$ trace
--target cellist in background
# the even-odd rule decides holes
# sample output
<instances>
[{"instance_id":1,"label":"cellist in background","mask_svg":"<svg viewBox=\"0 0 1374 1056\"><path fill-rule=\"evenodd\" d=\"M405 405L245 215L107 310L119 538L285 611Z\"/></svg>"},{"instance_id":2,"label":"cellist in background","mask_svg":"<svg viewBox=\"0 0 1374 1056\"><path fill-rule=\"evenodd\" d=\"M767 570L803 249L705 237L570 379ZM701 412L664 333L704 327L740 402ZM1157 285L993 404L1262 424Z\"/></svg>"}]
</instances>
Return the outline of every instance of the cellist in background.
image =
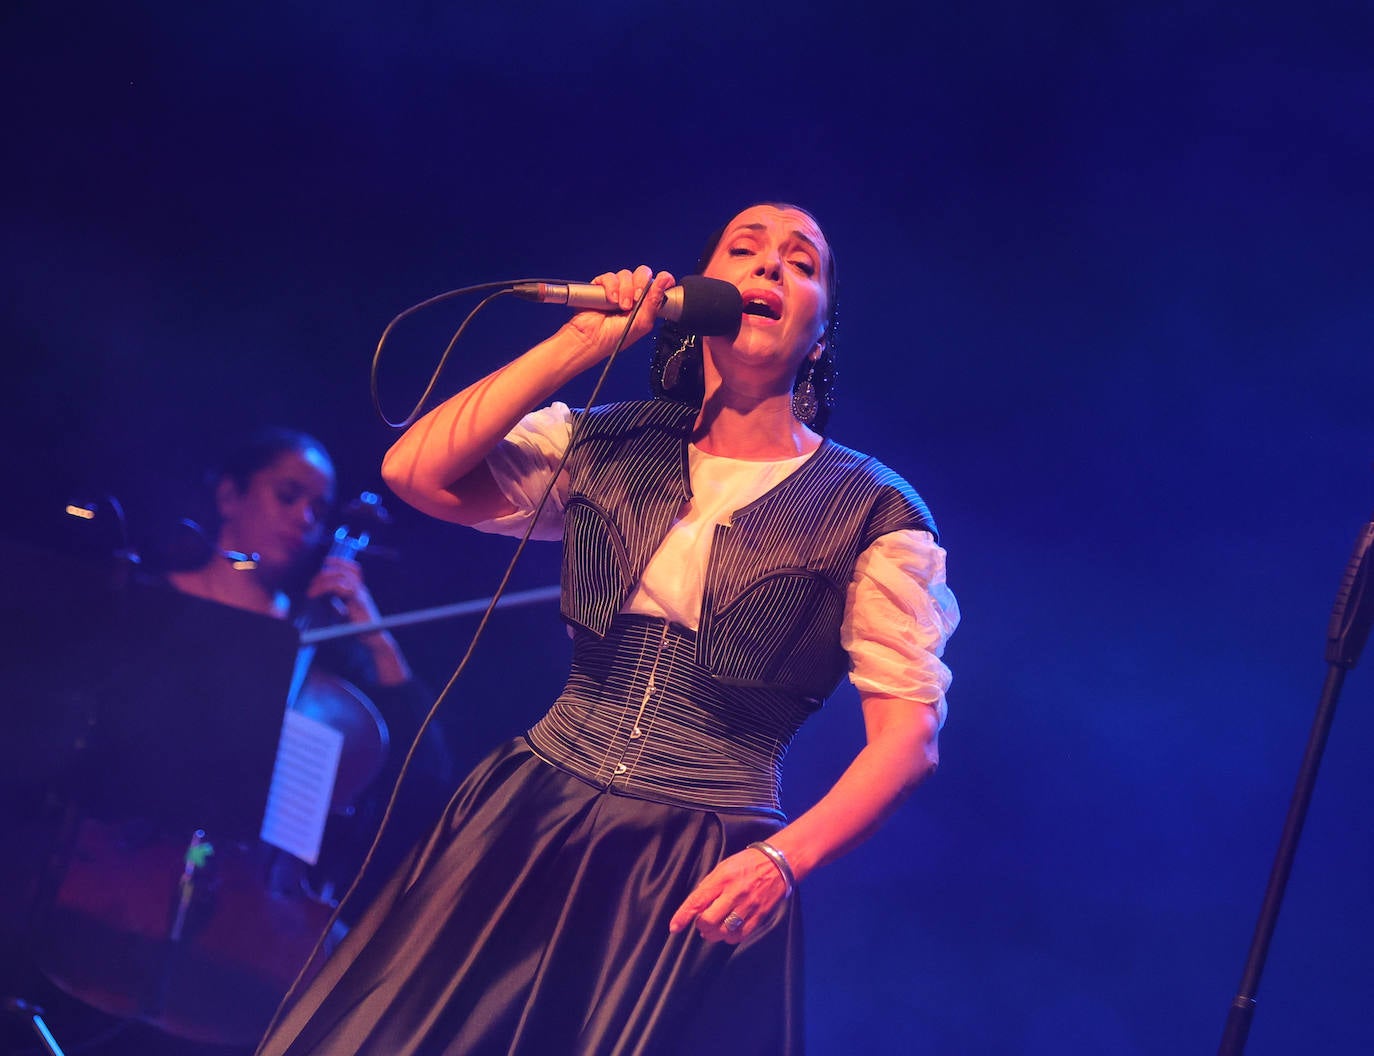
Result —
<instances>
[{"instance_id":1,"label":"cellist in background","mask_svg":"<svg viewBox=\"0 0 1374 1056\"><path fill-rule=\"evenodd\" d=\"M320 561L336 513L336 473L323 443L299 430L272 426L250 433L229 450L210 476L215 521L202 527L213 545L202 564L165 573L168 583L180 592L237 608L284 619L356 623L373 622L380 617L357 560L328 554ZM383 630L324 644L314 664L316 672L337 675L360 688L384 721L392 745L382 769L355 807L357 823L326 834L322 872L334 871L323 882L347 884L357 863L348 859L363 853L405 752L434 698L429 688L417 682L393 635ZM450 760L440 729L432 724L407 777L407 785L438 799L436 810L449 793ZM389 863L381 862L368 869L375 885L385 881ZM365 889L345 909L350 920L365 907ZM241 570L229 555L255 555L255 567ZM404 817L391 824L405 829Z\"/></svg>"},{"instance_id":2,"label":"cellist in background","mask_svg":"<svg viewBox=\"0 0 1374 1056\"><path fill-rule=\"evenodd\" d=\"M70 1035L65 1042L105 1056L214 1053L226 1056L247 1051L310 949L301 939L318 934L332 904L349 886L373 837L405 754L434 697L415 677L391 633L378 631L321 642L295 704L345 732L343 755L361 730L365 772L326 824L318 862L312 867L266 844L250 849L217 847L221 874L200 912L219 916L215 926L188 935L184 962L207 966L204 978L256 976L249 984L260 999L276 996L248 1011L232 985L196 987L183 974L177 1005L150 1016L138 1008L148 980L97 972L89 986L71 983L85 966L68 958L69 977L42 969L79 1003L130 1022L103 1042ZM330 457L320 441L296 429L270 428L253 432L232 447L207 479L211 507L186 524L199 528L146 569L167 588L217 604L303 625L372 622L380 616L356 560L326 552L336 515L336 474ZM134 820L99 829L100 841L77 846L78 869L69 869L57 900L70 893L74 904L89 907L116 891L123 906L146 901L140 920L159 920L168 886L161 863L155 871L140 864L167 849L175 866L181 851L166 836L143 836ZM431 725L412 763L385 840L368 868L365 881L345 905L343 924L354 921L415 839L426 831L451 792L449 753L438 728ZM108 959L94 939L87 954L77 942L78 960ZM369 769L368 758L380 728L381 754ZM95 918L92 927L110 929L111 921ZM232 939L216 950L214 935ZM346 779L341 762L335 792ZM258 961L244 965L245 947ZM119 916L114 932L131 918Z\"/></svg>"}]
</instances>

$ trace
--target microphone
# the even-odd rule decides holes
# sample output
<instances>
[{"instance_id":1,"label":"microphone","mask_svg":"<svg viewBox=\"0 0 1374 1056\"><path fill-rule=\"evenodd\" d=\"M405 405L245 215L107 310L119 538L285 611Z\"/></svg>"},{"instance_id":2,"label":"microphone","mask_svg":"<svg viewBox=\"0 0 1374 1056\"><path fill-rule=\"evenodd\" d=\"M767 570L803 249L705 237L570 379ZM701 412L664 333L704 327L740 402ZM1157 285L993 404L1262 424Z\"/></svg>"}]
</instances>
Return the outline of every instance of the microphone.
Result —
<instances>
[{"instance_id":1,"label":"microphone","mask_svg":"<svg viewBox=\"0 0 1374 1056\"><path fill-rule=\"evenodd\" d=\"M742 295L731 282L698 275L687 275L679 284L668 289L656 317L677 323L684 329L698 334L731 336L738 331L743 313ZM608 302L605 289L595 284L531 282L514 284L512 292L524 299L544 303L567 305L580 310L619 311L619 306Z\"/></svg>"}]
</instances>

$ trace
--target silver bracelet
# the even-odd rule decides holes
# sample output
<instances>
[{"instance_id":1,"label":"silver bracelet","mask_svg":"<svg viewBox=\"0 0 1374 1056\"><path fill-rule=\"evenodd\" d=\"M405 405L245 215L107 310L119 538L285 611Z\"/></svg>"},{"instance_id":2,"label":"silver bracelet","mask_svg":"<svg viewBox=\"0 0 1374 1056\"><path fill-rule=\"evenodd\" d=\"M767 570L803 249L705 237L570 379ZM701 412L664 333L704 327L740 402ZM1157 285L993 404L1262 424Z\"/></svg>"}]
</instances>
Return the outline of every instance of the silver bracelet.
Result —
<instances>
[{"instance_id":1,"label":"silver bracelet","mask_svg":"<svg viewBox=\"0 0 1374 1056\"><path fill-rule=\"evenodd\" d=\"M748 845L749 848L757 850L768 858L777 869L784 880L786 888L784 898L789 897L796 885L796 879L790 864L781 851L765 841L757 841Z\"/></svg>"}]
</instances>

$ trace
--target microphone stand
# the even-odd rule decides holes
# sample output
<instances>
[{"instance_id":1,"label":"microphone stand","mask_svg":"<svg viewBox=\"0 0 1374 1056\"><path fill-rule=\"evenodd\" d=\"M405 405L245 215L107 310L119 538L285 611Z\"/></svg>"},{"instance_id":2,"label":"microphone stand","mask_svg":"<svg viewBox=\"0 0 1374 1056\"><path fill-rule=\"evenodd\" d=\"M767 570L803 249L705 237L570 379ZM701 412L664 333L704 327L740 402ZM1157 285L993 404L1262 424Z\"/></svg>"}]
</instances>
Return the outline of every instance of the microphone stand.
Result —
<instances>
[{"instance_id":1,"label":"microphone stand","mask_svg":"<svg viewBox=\"0 0 1374 1056\"><path fill-rule=\"evenodd\" d=\"M1255 1007L1255 995L1310 801L1345 673L1355 666L1374 621L1374 591L1371 587L1371 566L1374 562L1374 518L1361 531L1339 589L1328 627L1326 654L1328 671L1275 857L1238 993L1232 1002L1217 1056L1238 1056L1243 1052Z\"/></svg>"}]
</instances>

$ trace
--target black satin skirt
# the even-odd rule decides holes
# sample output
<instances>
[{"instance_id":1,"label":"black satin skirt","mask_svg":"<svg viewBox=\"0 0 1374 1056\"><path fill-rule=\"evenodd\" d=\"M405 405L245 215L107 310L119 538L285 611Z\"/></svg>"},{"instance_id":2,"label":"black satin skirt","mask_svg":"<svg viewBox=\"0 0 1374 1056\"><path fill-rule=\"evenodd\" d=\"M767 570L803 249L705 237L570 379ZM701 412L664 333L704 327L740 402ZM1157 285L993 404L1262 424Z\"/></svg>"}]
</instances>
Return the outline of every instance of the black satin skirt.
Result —
<instances>
[{"instance_id":1,"label":"black satin skirt","mask_svg":"<svg viewBox=\"0 0 1374 1056\"><path fill-rule=\"evenodd\" d=\"M771 927L738 946L706 942L691 928L670 936L667 922L698 881L720 861L780 827L774 818L675 807L599 790L539 758L522 738L497 748L462 784L430 839L418 846L266 1042L264 1056L781 1056L801 1055L801 919L795 895Z\"/></svg>"}]
</instances>

